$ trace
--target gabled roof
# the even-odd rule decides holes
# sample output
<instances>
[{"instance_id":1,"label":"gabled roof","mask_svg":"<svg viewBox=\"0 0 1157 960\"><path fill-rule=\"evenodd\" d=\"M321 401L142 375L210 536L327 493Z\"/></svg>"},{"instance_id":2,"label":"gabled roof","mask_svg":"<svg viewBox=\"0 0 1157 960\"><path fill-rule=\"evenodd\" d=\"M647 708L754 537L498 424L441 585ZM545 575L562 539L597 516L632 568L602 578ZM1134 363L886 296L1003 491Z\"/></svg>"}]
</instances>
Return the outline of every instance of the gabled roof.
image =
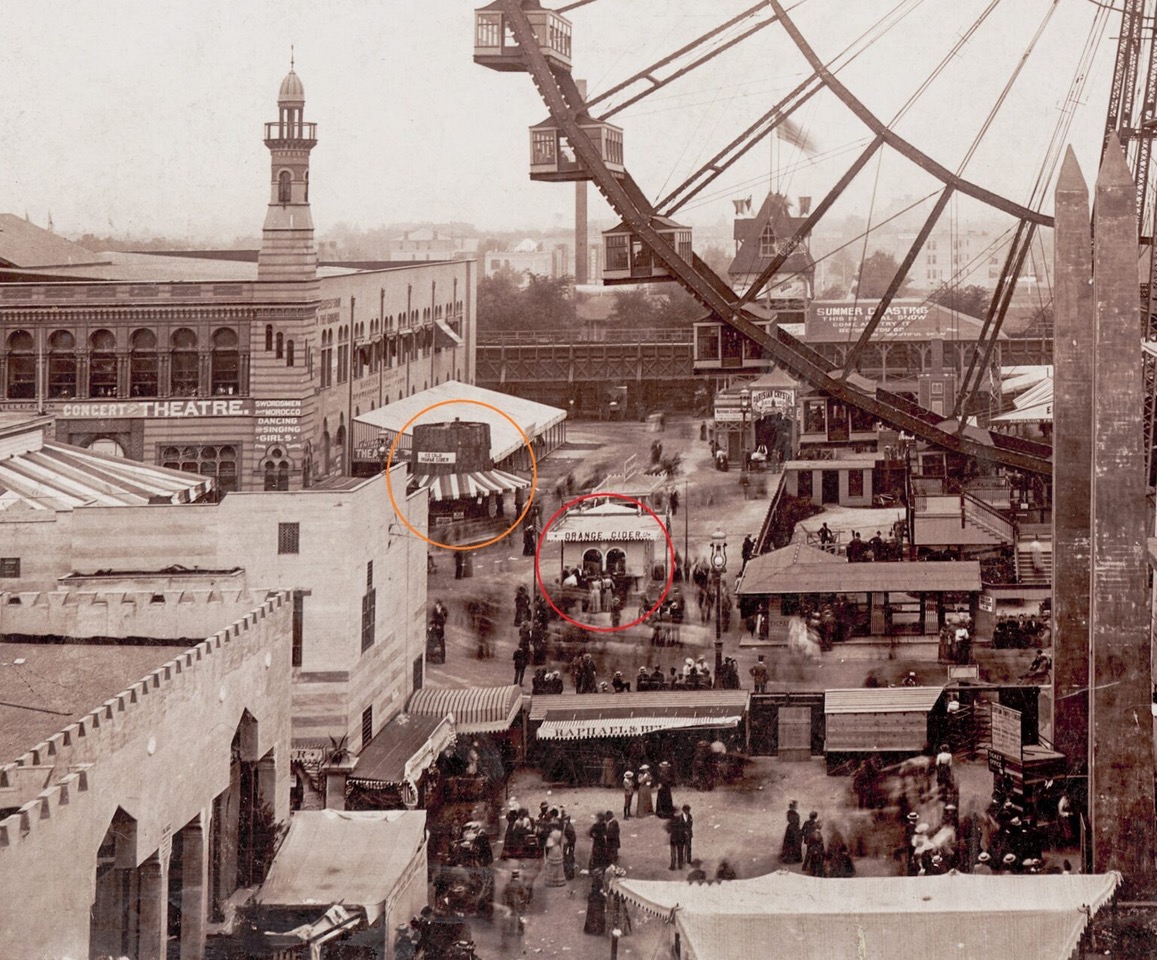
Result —
<instances>
[{"instance_id":1,"label":"gabled roof","mask_svg":"<svg viewBox=\"0 0 1157 960\"><path fill-rule=\"evenodd\" d=\"M772 193L767 196L754 218L736 219L734 223L734 238L741 243L738 252L728 269L728 274L733 277L760 273L771 261L771 257L761 255L761 237L767 225L771 225L778 240L784 242L793 237L807 219L802 217L792 217L787 210L786 199L780 195ZM800 244L792 253L780 269L785 273L799 273L814 269L814 262L805 244Z\"/></svg>"},{"instance_id":2,"label":"gabled roof","mask_svg":"<svg viewBox=\"0 0 1157 960\"><path fill-rule=\"evenodd\" d=\"M107 259L72 241L68 240L12 214L0 214L0 265L27 269L107 263Z\"/></svg>"}]
</instances>

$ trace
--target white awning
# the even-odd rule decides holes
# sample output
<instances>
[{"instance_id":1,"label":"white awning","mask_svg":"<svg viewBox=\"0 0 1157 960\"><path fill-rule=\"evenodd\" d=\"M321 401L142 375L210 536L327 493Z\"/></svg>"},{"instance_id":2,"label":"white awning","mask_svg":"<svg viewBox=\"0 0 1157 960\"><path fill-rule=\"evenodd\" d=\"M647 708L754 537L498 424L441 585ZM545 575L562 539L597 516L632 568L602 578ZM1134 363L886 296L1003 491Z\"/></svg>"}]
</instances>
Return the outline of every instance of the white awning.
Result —
<instances>
[{"instance_id":1,"label":"white awning","mask_svg":"<svg viewBox=\"0 0 1157 960\"><path fill-rule=\"evenodd\" d=\"M742 714L723 714L708 716L647 716L625 717L595 717L573 720L544 721L535 735L539 739L570 740L636 736L664 730L687 729L710 729L736 727L742 720Z\"/></svg>"},{"instance_id":2,"label":"white awning","mask_svg":"<svg viewBox=\"0 0 1157 960\"><path fill-rule=\"evenodd\" d=\"M566 410L495 391L451 380L354 417L356 422L375 428L391 440L404 428L408 429L398 451L409 449L410 421L433 405L448 401L475 401L464 403L447 403L421 418L419 422L460 419L488 423L491 431L491 459L498 463L526 446L522 434L532 441L566 419ZM522 433L512 424L511 420L521 428Z\"/></svg>"}]
</instances>

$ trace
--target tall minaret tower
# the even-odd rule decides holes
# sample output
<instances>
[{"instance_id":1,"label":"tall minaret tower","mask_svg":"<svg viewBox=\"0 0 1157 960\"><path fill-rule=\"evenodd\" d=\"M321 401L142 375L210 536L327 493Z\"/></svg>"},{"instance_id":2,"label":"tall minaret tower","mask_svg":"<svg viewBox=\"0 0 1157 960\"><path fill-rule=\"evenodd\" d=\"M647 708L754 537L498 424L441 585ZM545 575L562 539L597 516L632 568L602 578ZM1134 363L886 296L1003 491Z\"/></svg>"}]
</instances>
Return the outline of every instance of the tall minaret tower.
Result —
<instances>
[{"instance_id":1,"label":"tall minaret tower","mask_svg":"<svg viewBox=\"0 0 1157 960\"><path fill-rule=\"evenodd\" d=\"M317 262L313 223L309 205L309 155L316 142L316 123L303 122L304 88L294 69L291 56L291 69L281 83L278 98L279 116L277 121L265 124L265 144L271 153L271 195L263 229L263 240L258 260L258 281L298 281L315 279Z\"/></svg>"}]
</instances>

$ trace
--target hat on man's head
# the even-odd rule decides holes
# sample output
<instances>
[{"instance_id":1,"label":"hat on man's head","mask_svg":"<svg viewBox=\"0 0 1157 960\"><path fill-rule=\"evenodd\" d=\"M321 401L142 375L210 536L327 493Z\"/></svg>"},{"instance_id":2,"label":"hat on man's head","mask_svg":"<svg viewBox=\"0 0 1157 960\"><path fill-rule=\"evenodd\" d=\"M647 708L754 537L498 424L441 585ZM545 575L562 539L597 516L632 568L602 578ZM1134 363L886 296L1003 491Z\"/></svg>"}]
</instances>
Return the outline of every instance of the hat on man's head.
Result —
<instances>
[{"instance_id":1,"label":"hat on man's head","mask_svg":"<svg viewBox=\"0 0 1157 960\"><path fill-rule=\"evenodd\" d=\"M978 862L987 863L991 858L988 852L982 851L978 857Z\"/></svg>"},{"instance_id":2,"label":"hat on man's head","mask_svg":"<svg viewBox=\"0 0 1157 960\"><path fill-rule=\"evenodd\" d=\"M917 822L919 819L919 815L917 812L913 811L907 814L907 820L914 822Z\"/></svg>"},{"instance_id":3,"label":"hat on man's head","mask_svg":"<svg viewBox=\"0 0 1157 960\"><path fill-rule=\"evenodd\" d=\"M1003 861L1006 864L1014 864L1016 861L1016 855L1010 852L1004 856Z\"/></svg>"}]
</instances>

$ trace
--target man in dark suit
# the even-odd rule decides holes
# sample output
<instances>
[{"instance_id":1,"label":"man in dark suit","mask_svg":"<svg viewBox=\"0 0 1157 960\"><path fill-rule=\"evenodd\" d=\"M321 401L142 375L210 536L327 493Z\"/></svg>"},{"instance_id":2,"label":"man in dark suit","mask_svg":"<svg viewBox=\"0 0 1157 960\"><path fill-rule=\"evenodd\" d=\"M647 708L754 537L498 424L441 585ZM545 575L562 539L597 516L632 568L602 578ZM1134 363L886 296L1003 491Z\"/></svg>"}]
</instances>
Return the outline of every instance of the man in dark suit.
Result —
<instances>
[{"instance_id":1,"label":"man in dark suit","mask_svg":"<svg viewBox=\"0 0 1157 960\"><path fill-rule=\"evenodd\" d=\"M619 858L620 842L620 823L615 819L613 811L608 810L605 814L606 838L609 863L616 864Z\"/></svg>"},{"instance_id":2,"label":"man in dark suit","mask_svg":"<svg viewBox=\"0 0 1157 960\"><path fill-rule=\"evenodd\" d=\"M683 861L687 863L692 862L693 819L690 806L684 803L680 815L683 825Z\"/></svg>"},{"instance_id":3,"label":"man in dark suit","mask_svg":"<svg viewBox=\"0 0 1157 960\"><path fill-rule=\"evenodd\" d=\"M683 820L681 815L675 815L668 821L666 828L669 834L670 860L669 870L681 869L684 864L684 857L685 829Z\"/></svg>"}]
</instances>

